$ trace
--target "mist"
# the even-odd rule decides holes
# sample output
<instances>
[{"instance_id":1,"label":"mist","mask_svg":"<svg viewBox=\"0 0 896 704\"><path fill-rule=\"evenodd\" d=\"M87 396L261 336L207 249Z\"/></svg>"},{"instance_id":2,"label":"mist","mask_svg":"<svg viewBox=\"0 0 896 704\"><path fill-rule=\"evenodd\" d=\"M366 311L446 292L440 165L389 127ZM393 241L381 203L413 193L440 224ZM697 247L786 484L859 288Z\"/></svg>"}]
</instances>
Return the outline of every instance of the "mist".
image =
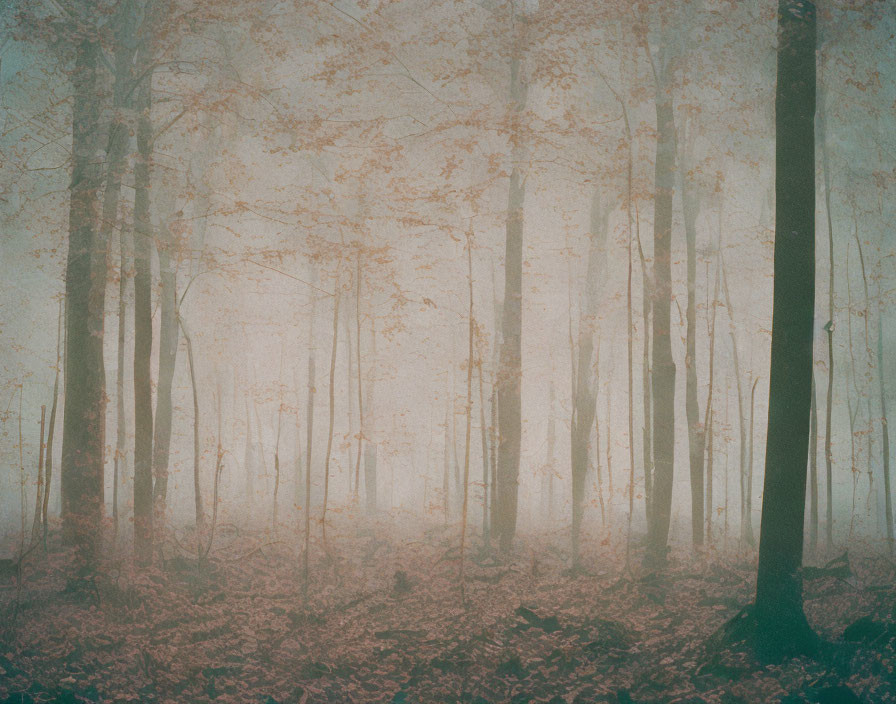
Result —
<instances>
[{"instance_id":1,"label":"mist","mask_svg":"<svg viewBox=\"0 0 896 704\"><path fill-rule=\"evenodd\" d=\"M0 642L0 696L7 701L523 702L888 701L893 698L896 601L888 407L893 407L894 183L893 39L896 19L888 3L868 1L422 2L12 0L0 8L0 350Z\"/></svg>"}]
</instances>

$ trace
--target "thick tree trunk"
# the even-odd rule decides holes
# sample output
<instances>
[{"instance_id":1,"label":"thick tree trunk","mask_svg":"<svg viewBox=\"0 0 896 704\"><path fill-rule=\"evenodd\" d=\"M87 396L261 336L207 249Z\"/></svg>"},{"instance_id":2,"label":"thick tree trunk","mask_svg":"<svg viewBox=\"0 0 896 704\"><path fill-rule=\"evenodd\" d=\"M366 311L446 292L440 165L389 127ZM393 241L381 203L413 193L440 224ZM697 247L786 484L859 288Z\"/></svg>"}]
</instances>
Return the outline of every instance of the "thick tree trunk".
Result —
<instances>
[{"instance_id":1,"label":"thick tree trunk","mask_svg":"<svg viewBox=\"0 0 896 704\"><path fill-rule=\"evenodd\" d=\"M776 104L776 224L769 412L756 601L759 651L770 657L815 650L818 642L804 618L801 577L811 389L815 280L815 175L813 122L815 109L815 6L806 0L780 0L778 18L779 35Z\"/></svg>"},{"instance_id":2,"label":"thick tree trunk","mask_svg":"<svg viewBox=\"0 0 896 704\"><path fill-rule=\"evenodd\" d=\"M114 118L110 128L107 165L106 185L103 207L103 241L108 242L118 221L118 209L124 168L130 140L128 127L122 113L132 106L130 98L131 68L134 55L132 4L126 2L116 34L117 44L115 54L115 79L113 93ZM116 388L117 437L113 463L113 545L117 545L119 526L119 479L123 466L127 434L124 398L124 379L126 324L128 259L125 227L122 225L119 238L120 250Z\"/></svg>"},{"instance_id":3,"label":"thick tree trunk","mask_svg":"<svg viewBox=\"0 0 896 704\"><path fill-rule=\"evenodd\" d=\"M151 268L152 232L150 221L150 203L152 140L152 126L150 121L152 72L142 78L136 89L137 131L138 152L134 170L135 194L134 210L135 232L135 250L134 307L135 311L134 364L135 440L134 455L134 528L135 558L140 565L148 564L152 554L153 528L152 503L152 462L153 420L151 370L150 365L152 346L152 283ZM150 60L148 50L141 46L139 66L147 66Z\"/></svg>"},{"instance_id":4,"label":"thick tree trunk","mask_svg":"<svg viewBox=\"0 0 896 704\"><path fill-rule=\"evenodd\" d=\"M505 244L505 284L502 317L502 342L500 356L500 369L497 382L498 411L497 508L495 529L502 553L510 552L516 531L521 434L521 388L522 358L521 349L522 315L523 223L525 187L520 165L523 160L523 153L520 121L526 100L526 85L522 73L522 54L526 33L521 30L516 38L511 64L510 104L512 123L512 167L509 186ZM525 29L525 19L517 17L516 21Z\"/></svg>"},{"instance_id":5,"label":"thick tree trunk","mask_svg":"<svg viewBox=\"0 0 896 704\"><path fill-rule=\"evenodd\" d=\"M103 486L105 423L105 377L103 346L106 263L105 244L99 240L99 194L102 178L102 161L98 142L100 107L98 79L98 65L101 49L97 42L85 38L77 46L72 80L74 96L72 110L72 175L70 183L69 242L66 270L66 347L62 461L61 459L63 532L65 541L78 547L80 560L91 567L95 564L100 544L103 512Z\"/></svg>"},{"instance_id":6,"label":"thick tree trunk","mask_svg":"<svg viewBox=\"0 0 896 704\"><path fill-rule=\"evenodd\" d=\"M652 342L653 460L655 471L647 552L645 559L648 564L657 565L665 563L671 516L673 472L674 468L674 396L676 371L671 349L671 252L672 212L676 142L673 106L665 96L663 86L659 86L656 106L657 140L655 167L653 301Z\"/></svg>"}]
</instances>

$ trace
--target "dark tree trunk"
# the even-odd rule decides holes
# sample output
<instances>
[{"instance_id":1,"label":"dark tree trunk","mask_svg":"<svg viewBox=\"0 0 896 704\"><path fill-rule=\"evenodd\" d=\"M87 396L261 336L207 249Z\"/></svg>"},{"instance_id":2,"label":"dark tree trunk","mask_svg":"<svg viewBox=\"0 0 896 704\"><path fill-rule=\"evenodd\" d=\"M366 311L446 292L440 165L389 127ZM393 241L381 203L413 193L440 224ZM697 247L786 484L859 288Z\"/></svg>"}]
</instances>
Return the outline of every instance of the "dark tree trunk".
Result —
<instances>
[{"instance_id":1,"label":"dark tree trunk","mask_svg":"<svg viewBox=\"0 0 896 704\"><path fill-rule=\"evenodd\" d=\"M652 355L653 451L654 477L647 553L645 557L648 564L658 565L665 562L671 515L674 456L674 398L676 369L672 358L670 328L671 324L671 253L672 211L676 141L673 107L659 85L656 105L657 139L655 167L653 300L652 313Z\"/></svg>"},{"instance_id":2,"label":"dark tree trunk","mask_svg":"<svg viewBox=\"0 0 896 704\"><path fill-rule=\"evenodd\" d=\"M142 77L136 89L135 105L137 113L137 157L134 169L135 195L134 210L135 232L135 247L134 308L135 312L134 363L135 442L134 453L134 528L135 558L139 564L146 564L151 560L153 533L152 498L152 464L153 418L151 381L152 323L151 268L152 234L150 215L151 162L152 156L151 93L152 72ZM138 66L148 66L151 59L144 37L138 59Z\"/></svg>"},{"instance_id":3,"label":"dark tree trunk","mask_svg":"<svg viewBox=\"0 0 896 704\"><path fill-rule=\"evenodd\" d=\"M100 105L98 90L98 63L101 49L97 42L85 38L78 44L72 78L74 96L72 110L72 175L70 183L69 242L66 270L66 340L63 439L61 471L63 530L66 543L77 545L81 561L91 566L95 563L100 543L103 512L103 482L105 426L105 375L103 347L106 266L105 243L100 241L99 204L98 194L102 180L102 161L98 142Z\"/></svg>"},{"instance_id":4,"label":"dark tree trunk","mask_svg":"<svg viewBox=\"0 0 896 704\"><path fill-rule=\"evenodd\" d=\"M815 74L815 6L806 0L780 0L778 18L779 37L776 100L776 224L769 412L756 600L759 651L769 657L814 650L818 645L803 612L801 569L803 550L803 535L810 413L815 282L815 173L814 150Z\"/></svg>"}]
</instances>

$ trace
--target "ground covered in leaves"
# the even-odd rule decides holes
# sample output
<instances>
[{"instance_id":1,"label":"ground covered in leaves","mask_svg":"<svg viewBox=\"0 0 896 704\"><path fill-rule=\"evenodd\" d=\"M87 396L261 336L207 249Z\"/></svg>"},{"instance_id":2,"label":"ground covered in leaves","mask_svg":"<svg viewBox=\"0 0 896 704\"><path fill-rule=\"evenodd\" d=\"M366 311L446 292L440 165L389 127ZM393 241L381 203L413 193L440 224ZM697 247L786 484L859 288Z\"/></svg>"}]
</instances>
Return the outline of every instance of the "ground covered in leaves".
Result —
<instances>
[{"instance_id":1,"label":"ground covered in leaves","mask_svg":"<svg viewBox=\"0 0 896 704\"><path fill-rule=\"evenodd\" d=\"M386 521L358 530L330 528L326 552L319 542L312 546L311 581L305 598L294 534L279 539L223 526L207 563L200 567L188 553L168 546L165 561L136 572L126 559L109 559L96 579L72 579L61 549L28 557L18 598L14 580L0 584L0 702L370 702L516 702L691 702L748 703L759 702L896 702L896 569L890 560L867 550L806 576L806 609L810 622L829 644L821 657L761 666L748 651L707 648L715 632L752 598L755 576L754 559L710 553L699 561L682 552L661 574L642 570L635 550L630 571L625 569L624 547L595 539L580 571L569 572L561 535L522 538L514 556L503 561L481 550L481 541L474 540L466 570L466 601L462 604L458 581L457 529L438 526L415 532Z\"/></svg>"}]
</instances>

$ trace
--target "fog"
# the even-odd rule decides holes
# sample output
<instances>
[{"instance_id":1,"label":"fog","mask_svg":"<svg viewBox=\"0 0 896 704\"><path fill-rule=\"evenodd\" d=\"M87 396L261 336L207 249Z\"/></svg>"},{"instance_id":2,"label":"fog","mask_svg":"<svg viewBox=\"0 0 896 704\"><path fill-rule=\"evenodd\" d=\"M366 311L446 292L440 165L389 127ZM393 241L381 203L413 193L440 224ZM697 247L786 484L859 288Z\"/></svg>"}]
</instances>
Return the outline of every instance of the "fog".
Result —
<instances>
[{"instance_id":1,"label":"fog","mask_svg":"<svg viewBox=\"0 0 896 704\"><path fill-rule=\"evenodd\" d=\"M812 3L730 2L367 2L14 0L0 8L0 350L0 551L18 571L17 615L23 593L44 594L53 575L109 574L109 561L134 584L180 557L221 577L230 561L257 559L293 584L302 610L375 581L358 551L371 534L389 545L375 572L401 592L399 573L456 608L489 598L475 572L491 559L520 581L491 588L512 602L530 593L524 573L546 589L603 575L660 574L691 569L722 563L754 579L760 541L769 421L771 364L779 188L798 190L781 177L779 12L799 17ZM801 104L814 128L814 241L803 248L815 271L811 409L786 405L810 429L804 479L805 518L798 563L824 566L845 551L858 564L892 563L892 495L887 407L896 402L893 359L895 112L893 45L896 17L887 2L817 2L814 106ZM386 682L354 694L331 670L326 688L270 695L275 701L398 701ZM436 689L401 689L413 701L457 701L478 691L485 701L510 701L511 690L465 685L440 699ZM3 633L11 644L38 615L23 608ZM893 695L890 683L853 689L869 702ZM133 680L99 687L103 700L140 689ZM244 695L211 693L191 679L188 700ZM156 688L143 699L164 701L176 691L147 675ZM556 672L544 692L574 696ZM97 576L100 610L115 603ZM624 686L638 699L643 668ZM25 551L36 572L22 587ZM532 681L522 688L538 702L543 693ZM48 511L39 513L50 466Z\"/></svg>"}]
</instances>

